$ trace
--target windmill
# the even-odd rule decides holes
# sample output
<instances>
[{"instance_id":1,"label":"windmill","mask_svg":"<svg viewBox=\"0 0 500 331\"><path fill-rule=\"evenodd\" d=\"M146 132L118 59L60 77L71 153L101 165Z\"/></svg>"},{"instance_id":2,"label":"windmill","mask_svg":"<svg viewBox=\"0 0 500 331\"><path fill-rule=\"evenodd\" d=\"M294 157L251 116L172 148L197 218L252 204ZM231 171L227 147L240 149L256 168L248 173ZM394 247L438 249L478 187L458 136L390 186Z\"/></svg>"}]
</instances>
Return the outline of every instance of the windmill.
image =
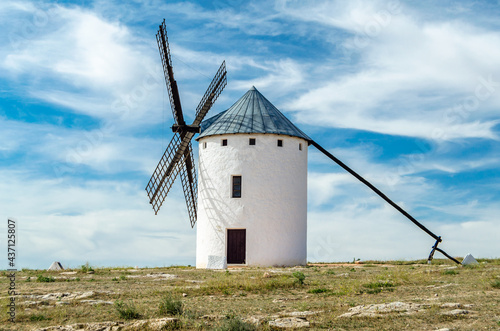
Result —
<instances>
[{"instance_id":1,"label":"windmill","mask_svg":"<svg viewBox=\"0 0 500 331\"><path fill-rule=\"evenodd\" d=\"M146 190L156 215L176 178L180 175L190 221L192 228L198 220L196 264L197 268L223 268L228 264L265 265L294 265L307 263L307 146L312 145L368 187L436 241L428 258L429 264L436 250L455 262L461 264L437 246L443 241L373 185L300 130L290 121L254 87L225 111L205 120L205 116L226 85L225 61L220 67L197 108L195 119L191 125L187 125L184 119L177 86L174 76L164 20L156 36L162 61L168 93L175 123L172 127L174 135L147 185ZM196 133L201 133L196 139L199 143L200 188L195 168L191 141Z\"/></svg>"},{"instance_id":2,"label":"windmill","mask_svg":"<svg viewBox=\"0 0 500 331\"><path fill-rule=\"evenodd\" d=\"M193 228L197 218L197 181L191 141L195 133L200 133L200 124L226 85L226 73L225 60L221 65L199 104L196 110L195 118L191 125L186 124L183 113L177 85L174 77L165 21L164 19L156 35L157 41L162 62L165 79L171 107L175 123L172 127L174 134L146 187L150 202L156 215L159 210L177 176L180 175L191 226Z\"/></svg>"}]
</instances>

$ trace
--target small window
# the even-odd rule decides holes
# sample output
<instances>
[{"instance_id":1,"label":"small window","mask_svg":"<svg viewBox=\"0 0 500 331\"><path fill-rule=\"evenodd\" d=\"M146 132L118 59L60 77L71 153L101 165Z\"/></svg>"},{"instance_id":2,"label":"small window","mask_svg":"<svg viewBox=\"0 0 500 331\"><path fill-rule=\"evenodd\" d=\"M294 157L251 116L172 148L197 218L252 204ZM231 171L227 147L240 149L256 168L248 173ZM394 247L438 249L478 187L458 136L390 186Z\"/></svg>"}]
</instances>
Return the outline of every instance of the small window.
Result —
<instances>
[{"instance_id":1,"label":"small window","mask_svg":"<svg viewBox=\"0 0 500 331\"><path fill-rule=\"evenodd\" d=\"M206 149L207 145L207 142L204 142L203 144L203 148Z\"/></svg>"},{"instance_id":2,"label":"small window","mask_svg":"<svg viewBox=\"0 0 500 331\"><path fill-rule=\"evenodd\" d=\"M283 140L279 139L277 141L277 146L279 147L283 147Z\"/></svg>"},{"instance_id":3,"label":"small window","mask_svg":"<svg viewBox=\"0 0 500 331\"><path fill-rule=\"evenodd\" d=\"M222 146L227 146L227 139L223 139L222 142Z\"/></svg>"},{"instance_id":4,"label":"small window","mask_svg":"<svg viewBox=\"0 0 500 331\"><path fill-rule=\"evenodd\" d=\"M299 143L299 148L300 152L302 149L302 145L303 144Z\"/></svg>"},{"instance_id":5,"label":"small window","mask_svg":"<svg viewBox=\"0 0 500 331\"><path fill-rule=\"evenodd\" d=\"M249 138L249 145L256 145L256 139L254 138Z\"/></svg>"},{"instance_id":6,"label":"small window","mask_svg":"<svg viewBox=\"0 0 500 331\"><path fill-rule=\"evenodd\" d=\"M242 177L240 176L232 176L232 198L241 198L241 191Z\"/></svg>"}]
</instances>

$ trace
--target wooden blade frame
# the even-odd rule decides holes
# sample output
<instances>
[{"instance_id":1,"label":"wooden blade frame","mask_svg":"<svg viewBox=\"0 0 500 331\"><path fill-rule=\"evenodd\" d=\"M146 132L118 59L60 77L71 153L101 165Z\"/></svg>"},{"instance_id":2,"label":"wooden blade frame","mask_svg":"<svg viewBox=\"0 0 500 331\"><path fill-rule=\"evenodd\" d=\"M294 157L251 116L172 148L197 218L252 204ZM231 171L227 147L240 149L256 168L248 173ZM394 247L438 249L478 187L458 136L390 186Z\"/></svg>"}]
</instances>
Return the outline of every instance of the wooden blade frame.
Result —
<instances>
[{"instance_id":1,"label":"wooden blade frame","mask_svg":"<svg viewBox=\"0 0 500 331\"><path fill-rule=\"evenodd\" d=\"M184 156L181 168L180 175L188 212L189 217L190 219L191 227L194 227L197 219L197 180L193 154L192 147L190 142Z\"/></svg>"},{"instance_id":2,"label":"wooden blade frame","mask_svg":"<svg viewBox=\"0 0 500 331\"><path fill-rule=\"evenodd\" d=\"M227 73L225 63L225 61L223 61L212 81L200 102L197 108L196 113L195 119L192 125L195 126L199 126L210 109L226 85L227 83Z\"/></svg>"},{"instance_id":3,"label":"wooden blade frame","mask_svg":"<svg viewBox=\"0 0 500 331\"><path fill-rule=\"evenodd\" d=\"M174 162L174 158L181 142L180 135L176 132L166 149L146 187L146 190L155 214L158 212L180 170L179 167L178 162Z\"/></svg>"},{"instance_id":4,"label":"wooden blade frame","mask_svg":"<svg viewBox=\"0 0 500 331\"><path fill-rule=\"evenodd\" d=\"M191 225L193 228L197 218L197 180L191 141L195 133L199 132L199 126L227 83L225 60L221 65L197 107L195 119L192 125L186 125L183 115L177 85L173 75L173 71L165 23L164 19L156 36L161 57L166 84L175 123L172 127L174 135L156 168L146 188L150 200L156 215L164 201L176 178L180 174L183 189Z\"/></svg>"},{"instance_id":5,"label":"wooden blade frame","mask_svg":"<svg viewBox=\"0 0 500 331\"><path fill-rule=\"evenodd\" d=\"M156 36L162 62L165 79L173 116L176 124L185 125L182 110L177 84L174 78L173 70L168 40L165 22L163 19L162 25L159 26L159 30Z\"/></svg>"}]
</instances>

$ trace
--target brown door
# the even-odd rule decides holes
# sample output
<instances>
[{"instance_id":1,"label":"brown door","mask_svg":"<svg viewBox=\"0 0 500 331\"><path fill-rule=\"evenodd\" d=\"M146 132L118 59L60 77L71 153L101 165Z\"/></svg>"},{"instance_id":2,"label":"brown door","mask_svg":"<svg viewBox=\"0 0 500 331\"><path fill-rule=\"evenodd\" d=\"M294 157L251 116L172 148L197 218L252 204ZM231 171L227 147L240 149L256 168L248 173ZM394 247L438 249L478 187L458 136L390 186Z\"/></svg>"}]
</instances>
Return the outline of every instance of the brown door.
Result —
<instances>
[{"instance_id":1,"label":"brown door","mask_svg":"<svg viewBox=\"0 0 500 331\"><path fill-rule=\"evenodd\" d=\"M246 248L246 229L227 229L227 264L245 264Z\"/></svg>"}]
</instances>

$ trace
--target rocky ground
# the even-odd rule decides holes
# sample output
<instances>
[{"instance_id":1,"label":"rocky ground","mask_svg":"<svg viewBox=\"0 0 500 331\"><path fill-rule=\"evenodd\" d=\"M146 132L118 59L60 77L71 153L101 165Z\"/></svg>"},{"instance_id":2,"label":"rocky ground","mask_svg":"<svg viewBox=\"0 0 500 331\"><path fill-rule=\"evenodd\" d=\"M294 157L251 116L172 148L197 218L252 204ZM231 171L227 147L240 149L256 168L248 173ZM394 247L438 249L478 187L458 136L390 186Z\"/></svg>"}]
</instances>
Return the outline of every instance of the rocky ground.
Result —
<instances>
[{"instance_id":1,"label":"rocky ground","mask_svg":"<svg viewBox=\"0 0 500 331\"><path fill-rule=\"evenodd\" d=\"M248 330L257 329L382 329L391 330L412 329L435 330L472 329L500 329L500 260L480 260L481 264L471 267L458 267L445 261L437 261L432 266L416 262L366 262L362 264L334 264L287 268L238 268L220 271L210 270L197 270L191 267L176 267L147 269L125 268L82 268L55 272L24 270L17 273L16 323L9 322L6 315L2 316L0 330L151 330L184 329ZM2 293L7 294L8 278L1 277ZM7 295L0 298L4 306L10 301Z\"/></svg>"}]
</instances>

